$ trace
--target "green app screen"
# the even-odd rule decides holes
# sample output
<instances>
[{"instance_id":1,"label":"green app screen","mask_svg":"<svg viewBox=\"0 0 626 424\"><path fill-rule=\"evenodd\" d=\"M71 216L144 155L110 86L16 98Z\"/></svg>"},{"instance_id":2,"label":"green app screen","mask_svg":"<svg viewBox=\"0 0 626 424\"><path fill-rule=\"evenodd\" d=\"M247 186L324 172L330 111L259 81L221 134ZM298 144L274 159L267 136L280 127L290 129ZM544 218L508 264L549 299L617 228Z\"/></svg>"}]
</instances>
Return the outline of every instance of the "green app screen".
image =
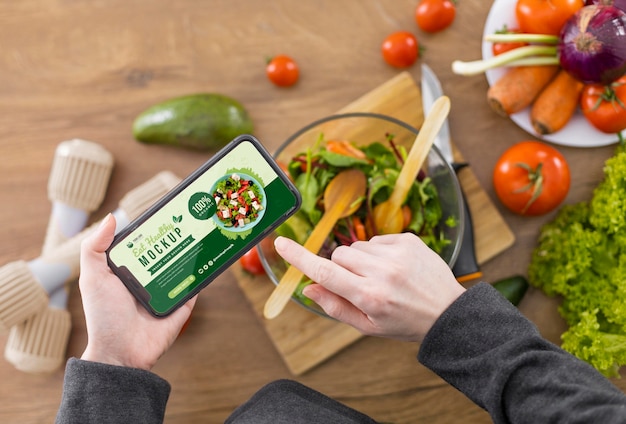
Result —
<instances>
[{"instance_id":1,"label":"green app screen","mask_svg":"<svg viewBox=\"0 0 626 424\"><path fill-rule=\"evenodd\" d=\"M158 313L165 313L182 298L206 280L214 278L232 258L273 223L282 217L295 206L298 200L251 142L245 141L240 143L111 249L108 256L118 268L125 267L145 289L149 295L149 304Z\"/></svg>"}]
</instances>

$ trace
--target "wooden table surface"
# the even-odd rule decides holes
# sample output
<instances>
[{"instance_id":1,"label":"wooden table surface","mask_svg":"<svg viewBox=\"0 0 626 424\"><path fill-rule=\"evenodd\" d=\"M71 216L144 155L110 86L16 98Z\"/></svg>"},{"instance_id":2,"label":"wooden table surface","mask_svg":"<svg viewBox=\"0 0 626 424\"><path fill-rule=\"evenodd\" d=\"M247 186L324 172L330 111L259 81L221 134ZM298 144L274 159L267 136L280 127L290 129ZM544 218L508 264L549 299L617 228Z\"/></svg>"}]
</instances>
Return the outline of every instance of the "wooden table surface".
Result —
<instances>
[{"instance_id":1,"label":"wooden table surface","mask_svg":"<svg viewBox=\"0 0 626 424\"><path fill-rule=\"evenodd\" d=\"M463 77L454 75L449 67L454 59L468 60L480 57L481 31L491 3L483 0L459 1L457 17L451 29L432 35L420 32L412 18L417 0L328 0L304 1L200 0L161 1L122 0L97 1L25 0L0 2L0 241L0 264L39 256L51 208L47 195L47 181L55 148L63 140L82 138L100 143L112 152L116 161L106 198L90 220L101 219L127 191L165 169L184 177L212 155L134 142L130 129L135 116L148 106L173 96L201 92L220 92L242 101L256 124L255 134L272 151L290 134L311 121L332 113L400 72L383 63L379 46L386 34L403 29L415 33L424 47L422 59L435 70L452 102L451 135L494 202L490 172L503 150L519 141L534 138L506 119L496 116L486 104L487 83L483 76ZM225 273L202 293L187 331L153 370L171 382L173 387L166 415L167 423L218 423L264 384L277 378L292 378L230 272ZM366 337L297 379L384 422L490 423L487 414L414 360L418 345ZM0 360L0 423L48 423L54 418L62 390L63 369L48 375L24 374ZM554 217L524 218L513 215L497 204L516 236L516 244L484 265L484 278L489 281L525 272L541 225ZM589 149L558 147L573 168L572 184L566 204L588 199L602 176L602 164L613 152L613 146ZM520 307L549 340L557 342L564 327L556 311L557 301L531 289ZM291 89L276 88L267 81L263 70L266 57L281 53L293 55L301 67L301 81ZM69 305L74 326L66 354L79 357L87 341L79 291L72 289ZM419 81L419 65L408 70ZM626 392L624 379L612 381ZM3 347L7 334L0 334Z\"/></svg>"}]
</instances>

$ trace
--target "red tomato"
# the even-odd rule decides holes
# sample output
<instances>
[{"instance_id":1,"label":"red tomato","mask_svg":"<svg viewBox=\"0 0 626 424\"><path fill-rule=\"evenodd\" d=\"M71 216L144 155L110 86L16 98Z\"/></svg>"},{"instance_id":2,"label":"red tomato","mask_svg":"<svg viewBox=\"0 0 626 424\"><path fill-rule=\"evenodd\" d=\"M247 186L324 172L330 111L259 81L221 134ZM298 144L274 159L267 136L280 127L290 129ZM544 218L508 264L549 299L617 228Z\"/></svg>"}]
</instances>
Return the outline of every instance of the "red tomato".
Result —
<instances>
[{"instance_id":1,"label":"red tomato","mask_svg":"<svg viewBox=\"0 0 626 424\"><path fill-rule=\"evenodd\" d=\"M556 208L565 198L569 190L570 182L570 172L568 164L560 152L547 144L536 141L522 141L507 149L496 163L493 174L493 181L496 194L502 203L513 212L522 215L534 216L545 214Z\"/></svg>"},{"instance_id":2,"label":"red tomato","mask_svg":"<svg viewBox=\"0 0 626 424\"><path fill-rule=\"evenodd\" d=\"M405 31L398 31L387 36L384 41L381 48L384 60L391 66L399 68L405 68L411 66L417 59L419 55L419 47L418 42L415 36L409 32Z\"/></svg>"},{"instance_id":3,"label":"red tomato","mask_svg":"<svg viewBox=\"0 0 626 424\"><path fill-rule=\"evenodd\" d=\"M585 0L517 0L515 12L520 30L525 33L545 34L558 35L566 21L585 5Z\"/></svg>"},{"instance_id":4,"label":"red tomato","mask_svg":"<svg viewBox=\"0 0 626 424\"><path fill-rule=\"evenodd\" d=\"M254 275L261 275L265 274L265 270L263 267L258 254L257 247L254 247L243 255L239 260L240 264L244 270Z\"/></svg>"},{"instance_id":5,"label":"red tomato","mask_svg":"<svg viewBox=\"0 0 626 424\"><path fill-rule=\"evenodd\" d=\"M284 55L278 55L269 60L266 67L266 73L269 80L276 85L282 87L286 87L294 85L299 80L299 68L296 62L291 57Z\"/></svg>"},{"instance_id":6,"label":"red tomato","mask_svg":"<svg viewBox=\"0 0 626 424\"><path fill-rule=\"evenodd\" d=\"M591 124L600 131L607 133L619 133L626 128L626 74L613 83L607 86L599 84L587 84L583 89L580 102L581 109L584 115Z\"/></svg>"},{"instance_id":7,"label":"red tomato","mask_svg":"<svg viewBox=\"0 0 626 424\"><path fill-rule=\"evenodd\" d=\"M452 24L455 18L456 12L455 2L452 0L421 0L418 4L415 11L415 19L419 28L427 32L432 33L440 31L446 28Z\"/></svg>"},{"instance_id":8,"label":"red tomato","mask_svg":"<svg viewBox=\"0 0 626 424\"><path fill-rule=\"evenodd\" d=\"M528 43L524 42L494 42L492 45L492 52L494 56L501 54L514 49L528 45ZM505 24L502 29L496 31L496 34L516 34L520 33L520 30L515 28L510 29L509 30Z\"/></svg>"}]
</instances>

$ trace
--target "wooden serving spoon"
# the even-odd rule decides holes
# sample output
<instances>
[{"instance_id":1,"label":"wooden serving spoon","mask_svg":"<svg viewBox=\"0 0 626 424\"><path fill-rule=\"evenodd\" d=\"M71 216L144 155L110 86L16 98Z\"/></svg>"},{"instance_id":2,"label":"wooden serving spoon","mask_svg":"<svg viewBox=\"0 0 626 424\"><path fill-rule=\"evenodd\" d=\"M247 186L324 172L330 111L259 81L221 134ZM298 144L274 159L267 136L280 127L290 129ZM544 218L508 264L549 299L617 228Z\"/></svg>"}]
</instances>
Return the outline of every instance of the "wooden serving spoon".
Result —
<instances>
[{"instance_id":1,"label":"wooden serving spoon","mask_svg":"<svg viewBox=\"0 0 626 424\"><path fill-rule=\"evenodd\" d=\"M441 96L435 101L422 126L414 142L398 176L395 186L390 196L386 201L376 205L373 211L374 223L379 234L391 234L400 233L403 228L403 216L401 208L406 199L409 191L419 172L442 125L447 118L450 108L450 99L446 96Z\"/></svg>"},{"instance_id":2,"label":"wooden serving spoon","mask_svg":"<svg viewBox=\"0 0 626 424\"><path fill-rule=\"evenodd\" d=\"M339 173L328 184L324 192L324 199L325 211L322 217L304 244L305 248L314 253L318 253L324 242L339 219L350 215L357 211L365 197L366 191L366 176L361 170L351 169ZM302 278L303 273L294 266L290 266L266 302L264 309L264 316L268 319L274 318L283 310Z\"/></svg>"}]
</instances>

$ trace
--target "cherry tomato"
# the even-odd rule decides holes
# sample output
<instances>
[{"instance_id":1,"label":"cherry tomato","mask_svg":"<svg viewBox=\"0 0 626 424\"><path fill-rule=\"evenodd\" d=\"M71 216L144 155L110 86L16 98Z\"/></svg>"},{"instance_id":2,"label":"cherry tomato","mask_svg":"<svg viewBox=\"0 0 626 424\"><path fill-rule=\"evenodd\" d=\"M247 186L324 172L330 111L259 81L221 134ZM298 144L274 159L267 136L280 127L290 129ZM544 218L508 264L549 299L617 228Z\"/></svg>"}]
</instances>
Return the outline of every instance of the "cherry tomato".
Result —
<instances>
[{"instance_id":1,"label":"cherry tomato","mask_svg":"<svg viewBox=\"0 0 626 424\"><path fill-rule=\"evenodd\" d=\"M284 55L278 55L269 60L266 67L266 73L269 80L276 85L282 87L288 87L293 85L299 80L299 68L296 62L291 57Z\"/></svg>"},{"instance_id":2,"label":"cherry tomato","mask_svg":"<svg viewBox=\"0 0 626 424\"><path fill-rule=\"evenodd\" d=\"M494 189L500 201L513 212L522 215L533 216L545 214L553 210L565 199L570 187L570 171L566 160L558 150L544 143L536 141L523 141L514 145L505 151L496 163L493 174Z\"/></svg>"},{"instance_id":3,"label":"cherry tomato","mask_svg":"<svg viewBox=\"0 0 626 424\"><path fill-rule=\"evenodd\" d=\"M492 45L492 52L494 56L501 54L514 49L528 45L528 43L524 42L494 42ZM505 24L502 29L496 31L496 34L516 34L520 33L520 30L516 28L509 29Z\"/></svg>"},{"instance_id":4,"label":"cherry tomato","mask_svg":"<svg viewBox=\"0 0 626 424\"><path fill-rule=\"evenodd\" d=\"M409 32L405 31L399 31L391 34L385 38L381 49L384 60L391 66L399 68L405 68L411 66L417 59L419 55L419 45L415 36Z\"/></svg>"},{"instance_id":5,"label":"cherry tomato","mask_svg":"<svg viewBox=\"0 0 626 424\"><path fill-rule=\"evenodd\" d=\"M545 34L558 35L566 21L585 5L585 0L517 0L515 12L518 24L521 31L525 33Z\"/></svg>"},{"instance_id":6,"label":"cherry tomato","mask_svg":"<svg viewBox=\"0 0 626 424\"><path fill-rule=\"evenodd\" d=\"M583 114L592 125L600 131L607 133L619 133L626 128L626 74L610 85L592 84L588 84L584 86L580 102L581 109Z\"/></svg>"},{"instance_id":7,"label":"cherry tomato","mask_svg":"<svg viewBox=\"0 0 626 424\"><path fill-rule=\"evenodd\" d=\"M415 19L419 28L427 32L432 33L440 31L446 28L452 24L455 18L456 12L456 6L454 0L421 0L418 4L415 11Z\"/></svg>"},{"instance_id":8,"label":"cherry tomato","mask_svg":"<svg viewBox=\"0 0 626 424\"><path fill-rule=\"evenodd\" d=\"M239 260L240 264L244 270L254 275L261 275L265 274L265 270L260 260L258 252L256 246L243 255Z\"/></svg>"}]
</instances>

